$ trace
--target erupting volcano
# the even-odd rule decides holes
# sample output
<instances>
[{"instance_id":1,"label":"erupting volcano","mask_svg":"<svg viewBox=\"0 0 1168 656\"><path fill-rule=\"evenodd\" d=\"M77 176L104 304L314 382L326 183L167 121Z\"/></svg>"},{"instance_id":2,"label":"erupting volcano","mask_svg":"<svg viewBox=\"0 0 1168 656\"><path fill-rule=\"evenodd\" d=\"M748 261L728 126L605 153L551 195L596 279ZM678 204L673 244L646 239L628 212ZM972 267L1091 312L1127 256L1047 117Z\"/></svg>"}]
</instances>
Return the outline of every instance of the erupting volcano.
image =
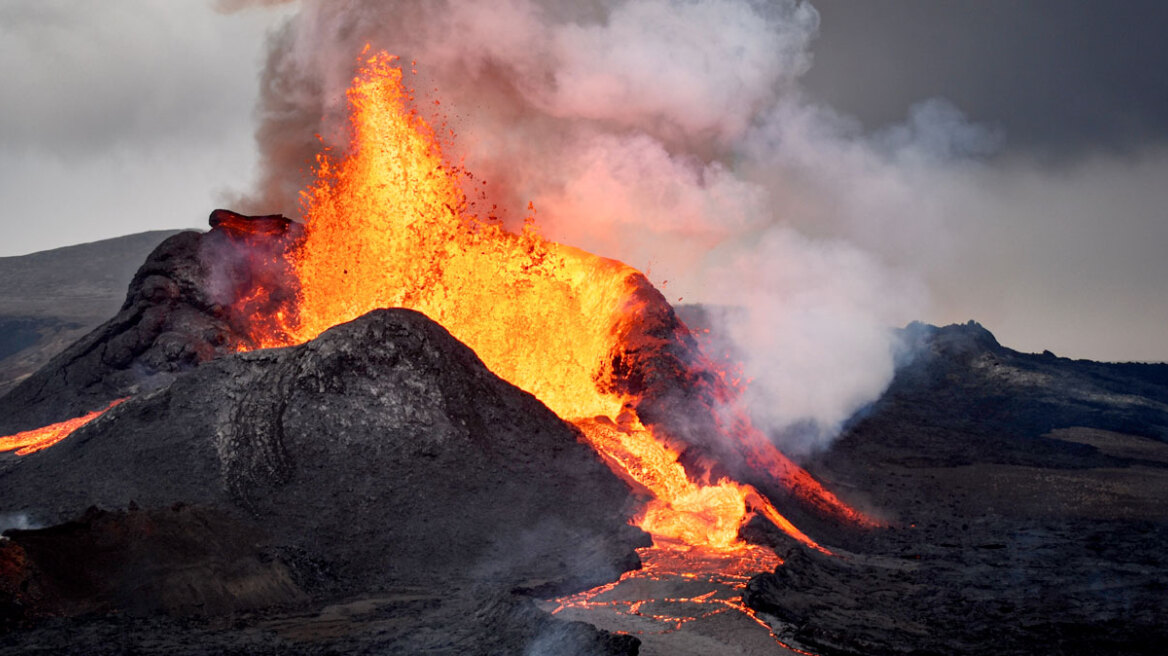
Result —
<instances>
[{"instance_id":1,"label":"erupting volcano","mask_svg":"<svg viewBox=\"0 0 1168 656\"><path fill-rule=\"evenodd\" d=\"M475 181L445 160L433 129L410 106L411 100L393 56L379 53L366 58L347 95L351 110L351 141L344 157L319 156L317 182L305 193L305 234L289 255L298 292L293 308L281 307L276 317L256 317L248 331L255 347L271 347L307 342L328 328L382 307L406 307L427 314L472 348L492 371L538 398L560 416L574 423L616 472L652 496L638 524L660 540L716 549L739 548L738 529L755 509L805 545L822 548L791 524L756 490L699 466L685 468L678 457L687 444L665 428L669 421L647 422L641 413L657 377L673 376L700 407L710 443L720 438L737 445L746 460L763 466L825 511L861 522L866 521L776 451L737 414L734 387L703 357L664 299L638 271L624 264L542 239L534 226L534 207L521 233L510 233L495 220L473 215L463 187Z\"/></svg>"},{"instance_id":2,"label":"erupting volcano","mask_svg":"<svg viewBox=\"0 0 1168 656\"><path fill-rule=\"evenodd\" d=\"M70 176L28 186L33 205L12 204L13 229L33 236L54 216L87 226L45 238L79 239L131 225L159 227L206 216L206 165L237 190L255 154L254 184L199 230L150 231L0 260L0 656L40 653L305 656L324 653L603 656L1006 654L1161 654L1168 639L1168 364L1098 362L1010 350L970 317L1002 320L1000 276L1059 267L1044 237L1002 250L1011 235L1045 237L1044 223L1135 226L1155 203L1138 203L1140 176L1063 216L1119 179L1093 164L1051 183L1026 134L1019 151L942 98L912 104L902 122L824 105L831 68L807 76L822 17L806 0L612 2L218 1L215 10L245 12L267 38L215 23L214 44L266 52L260 76L203 58L181 70L166 64L167 53L209 52L184 22L139 21L155 36L109 61L136 85L107 84L132 111L64 112L71 129L20 132L34 151L45 141ZM103 72L62 57L32 57L56 68L15 81L22 109L37 108L37 83ZM44 205L36 189L100 190L121 207ZM89 51L46 41L44 11L24 16L28 53ZM155 167L160 144L170 153L159 185L125 185L126 172ZM1088 307L1105 331L1128 325L1123 304ZM1106 266L1114 229L1077 235ZM1063 327L1049 302L1030 329ZM143 125L141 108L178 112ZM183 137L198 133L201 150L183 151ZM93 126L115 130L94 148ZM1007 302L1041 287L1014 285ZM1050 332L1055 350L1076 337ZM251 5L285 4L263 17ZM964 322L930 327L913 318Z\"/></svg>"},{"instance_id":3,"label":"erupting volcano","mask_svg":"<svg viewBox=\"0 0 1168 656\"><path fill-rule=\"evenodd\" d=\"M786 519L755 487L732 480L727 471L772 477L783 487L825 513L865 525L869 520L843 503L774 448L748 421L737 403L738 389L702 354L693 337L643 275L628 265L543 239L535 227L533 206L520 234L507 231L496 218L475 216L464 190L474 178L445 160L436 134L415 109L393 56L367 53L349 91L351 141L344 156L320 155L316 183L302 193L305 207L304 233L283 254L262 256L286 258L291 275L253 278L248 289L236 294L232 313L247 337L239 351L306 343L327 329L383 307L402 307L420 311L443 325L498 375L533 395L574 425L617 474L651 498L636 522L662 545L735 551L743 548L738 529L756 511L806 546L825 550ZM251 219L217 210L211 224L241 244L284 233L288 222L277 215ZM60 439L101 411L43 429ZM5 439L14 448L29 442L25 433Z\"/></svg>"},{"instance_id":4,"label":"erupting volcano","mask_svg":"<svg viewBox=\"0 0 1168 656\"><path fill-rule=\"evenodd\" d=\"M122 613L216 616L269 608L243 621L252 633L146 624L132 630L152 641L172 632L176 641L235 651L256 631L315 654L328 645L421 653L635 653L642 638L651 653L722 653L730 645L755 653L1030 653L1033 646L1085 641L1081 653L1117 653L1110 645L1162 646L1164 620L1158 604L1162 583L1165 393L1163 365L1110 365L1011 352L975 323L937 329L914 324L899 334L916 359L902 367L888 393L809 468L868 497L897 522L877 527L786 457L749 421L743 386L713 360L647 277L628 265L543 238L532 208L518 231L475 206L489 203L481 181L446 159L440 144L455 134L424 121L392 56L364 53L349 91L349 144L318 157L315 180L303 193L303 221L214 210L209 233L176 233L158 246L136 273L120 311L0 397L0 453L0 521L15 527L0 542L0 627L21 626L20 646L74 644L76 627L123 633ZM1121 489L1140 504L1116 506L1114 489ZM66 623L41 629L42 618L63 616ZM1100 593L1097 573L1118 584ZM820 537L850 557L834 557Z\"/></svg>"},{"instance_id":5,"label":"erupting volcano","mask_svg":"<svg viewBox=\"0 0 1168 656\"><path fill-rule=\"evenodd\" d=\"M641 601L611 608L637 616L649 605L682 603L697 610L662 611L658 619L677 628L691 617L709 617L732 609L757 621L738 601L750 572L769 570L781 562L771 549L744 542L739 530L757 514L808 549L831 553L781 514L766 494L777 493L828 520L855 526L873 525L779 452L748 420L739 385L702 353L700 344L643 274L620 262L546 240L536 230L533 206L520 232L509 231L495 216L477 216L467 192L485 198L471 174L445 160L438 135L418 113L393 56L365 53L348 94L351 142L340 156L327 151L318 157L315 182L303 194L304 221L297 225L279 215L245 216L224 209L211 213L211 233L176 237L155 252L136 278L120 315L60 359L64 368L94 365L88 373L61 377L78 382L67 405L89 411L74 419L0 439L0 448L23 455L55 444L136 392L147 406L161 403L196 364L227 359L235 374L198 369L233 391L224 392L227 406L200 435L212 436L225 489L241 507L255 508L267 485L287 483L295 469L285 443L301 406L290 401L301 379L317 395L350 383L327 383L351 369L388 377L398 365L398 342L371 347L369 342L421 331L439 342L451 336L473 351L490 372L541 401L594 469L605 470L582 443L587 444L640 501L634 514L625 503L615 534L581 541L555 519L546 551L577 543L585 561L575 584L545 589L572 592L611 580L634 565L611 547L590 548L588 540L628 546L645 535L621 523L627 519L652 537L652 547L639 549L643 569L613 585L703 581L719 591L679 597L646 592ZM552 613L598 608L597 595L612 594L609 587L559 599ZM523 448L538 450L519 467L559 457L533 438ZM444 339L420 320L383 309L416 310L450 332ZM340 553L355 525L334 526L327 539ZM159 396L140 383L138 371L164 376ZM35 383L21 387L35 408L46 408ZM421 397L405 416L430 412L431 397ZM364 344L366 362L347 361L352 344ZM390 413L353 421L400 422ZM411 496L434 483L414 481L406 490ZM338 403L349 404L379 385L371 385ZM597 515L617 509L612 492ZM333 449L326 443L299 443L299 449ZM413 440L386 440L400 448L415 449ZM361 439L347 433L326 438L346 442ZM422 558L403 540L405 557ZM394 465L419 471L407 458ZM545 463L540 476L557 476ZM418 554L433 552L416 541ZM504 529L498 539L516 540Z\"/></svg>"}]
</instances>

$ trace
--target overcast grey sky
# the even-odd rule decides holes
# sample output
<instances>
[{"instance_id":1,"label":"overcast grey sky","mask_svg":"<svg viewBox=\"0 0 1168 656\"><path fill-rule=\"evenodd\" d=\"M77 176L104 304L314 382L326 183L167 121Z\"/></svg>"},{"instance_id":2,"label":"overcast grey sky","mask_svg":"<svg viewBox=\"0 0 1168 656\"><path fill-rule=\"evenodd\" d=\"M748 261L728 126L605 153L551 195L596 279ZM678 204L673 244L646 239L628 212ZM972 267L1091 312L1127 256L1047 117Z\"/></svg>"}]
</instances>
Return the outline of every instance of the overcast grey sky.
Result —
<instances>
[{"instance_id":1,"label":"overcast grey sky","mask_svg":"<svg viewBox=\"0 0 1168 656\"><path fill-rule=\"evenodd\" d=\"M941 97L953 102L971 121L998 129L1005 139L980 183L948 198L947 205L969 247L930 275L938 319L958 321L964 314L987 324L1007 345L1030 350L1048 348L1069 357L1168 359L1168 165L1168 4L1157 0L1098 1L1094 0L864 0L817 0L821 23L814 64L802 81L809 92L837 110L859 118L869 130L896 121L916 98Z\"/></svg>"},{"instance_id":2,"label":"overcast grey sky","mask_svg":"<svg viewBox=\"0 0 1168 656\"><path fill-rule=\"evenodd\" d=\"M5 0L0 3L0 197L3 201L3 234L0 255L11 255L152 229L202 226L224 188L246 185L254 167L253 116L265 32L276 17L272 12L251 11L229 16L215 13L207 0L115 0L107 3L52 0Z\"/></svg>"},{"instance_id":3,"label":"overcast grey sky","mask_svg":"<svg viewBox=\"0 0 1168 656\"><path fill-rule=\"evenodd\" d=\"M840 136L815 143L815 152L787 152L780 164L819 174L819 198L790 193L786 225L809 239L833 239L849 244L891 268L920 278L931 300L919 306L922 319L937 323L978 319L1010 347L1101 359L1168 359L1168 257L1168 57L1165 53L1166 4L1157 2L818 0L818 35L810 43L810 69L798 79L807 107L819 107L837 117ZM203 226L207 212L252 183L258 158L252 135L267 32L296 11L296 4L221 14L206 0L115 0L100 3L53 0L6 0L0 4L0 198L3 202L1 255L12 255L151 229ZM854 157L855 143L885 145L893 160L903 138L928 145L933 128L948 121L957 126L932 145L945 152L944 165L883 169ZM920 102L944 98L981 131L969 157L948 156L965 124L944 111L920 112ZM777 189L797 182L775 178ZM860 224L867 207L875 218ZM772 134L790 144L791 133Z\"/></svg>"}]
</instances>

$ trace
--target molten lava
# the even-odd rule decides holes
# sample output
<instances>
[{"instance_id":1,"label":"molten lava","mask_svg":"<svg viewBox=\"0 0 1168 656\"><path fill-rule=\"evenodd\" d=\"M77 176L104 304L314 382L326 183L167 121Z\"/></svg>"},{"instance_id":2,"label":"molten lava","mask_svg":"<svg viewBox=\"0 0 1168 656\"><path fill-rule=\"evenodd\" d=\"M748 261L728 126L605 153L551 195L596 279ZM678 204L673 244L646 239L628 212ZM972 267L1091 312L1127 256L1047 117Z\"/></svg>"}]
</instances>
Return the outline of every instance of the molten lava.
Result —
<instances>
[{"instance_id":1,"label":"molten lava","mask_svg":"<svg viewBox=\"0 0 1168 656\"><path fill-rule=\"evenodd\" d=\"M413 109L393 57L381 53L366 58L348 93L351 115L351 141L344 157L319 156L316 183L306 192L304 236L288 254L299 289L295 311L276 318L259 316L249 327L256 346L278 346L306 342L331 327L383 307L406 307L425 313L473 349L493 372L537 397L560 416L576 423L585 437L618 474L653 497L637 522L658 539L721 549L741 549L737 531L753 510L761 512L793 537L817 549L816 543L793 526L754 488L727 479L699 480L679 462L679 451L656 427L643 425L637 415L638 391L619 372L632 347L624 341L646 310L640 300L651 287L640 272L624 264L542 239L531 216L520 234L508 232L494 221L479 219L469 211L460 171L446 163L433 130ZM834 513L859 517L790 462L763 449L752 457Z\"/></svg>"},{"instance_id":2,"label":"molten lava","mask_svg":"<svg viewBox=\"0 0 1168 656\"><path fill-rule=\"evenodd\" d=\"M16 455L23 456L45 449L61 441L83 426L87 424L127 399L123 398L113 401L106 407L78 417L39 428L20 432L10 436L0 437L0 452L15 450Z\"/></svg>"},{"instance_id":3,"label":"molten lava","mask_svg":"<svg viewBox=\"0 0 1168 656\"><path fill-rule=\"evenodd\" d=\"M328 328L381 307L408 307L427 314L474 350L491 371L540 399L561 417L571 420L616 472L652 496L638 523L656 538L724 550L741 548L737 530L755 509L801 542L819 547L783 517L753 488L728 479L698 480L679 463L679 450L669 445L669 439L637 418L638 393L617 372L628 348L624 337L645 311L637 299L651 285L632 267L543 239L535 230L532 216L519 234L471 215L458 170L447 164L431 127L413 110L394 57L378 53L365 59L348 93L352 130L346 156L320 155L317 182L305 192L305 234L289 255L299 287L296 312L280 316L276 328L268 316L251 323L251 340L261 347L307 342ZM838 514L858 516L791 463L765 451L753 457Z\"/></svg>"},{"instance_id":4,"label":"molten lava","mask_svg":"<svg viewBox=\"0 0 1168 656\"><path fill-rule=\"evenodd\" d=\"M770 624L743 603L743 591L756 572L772 570L784 562L767 549L747 544L731 552L705 549L647 548L637 549L644 568L625 572L617 581L581 592L543 602L541 606L550 613L570 621L583 621L619 633L634 634L644 638L685 632L691 626L734 626L732 616L737 615L758 626L784 651L810 656L818 656L784 642ZM670 645L685 644L676 640L656 645L659 652ZM701 641L706 635L698 628L688 634Z\"/></svg>"},{"instance_id":5,"label":"molten lava","mask_svg":"<svg viewBox=\"0 0 1168 656\"><path fill-rule=\"evenodd\" d=\"M575 426L618 475L651 498L636 522L664 548L701 548L735 554L746 563L757 557L738 537L739 528L756 511L801 543L824 550L792 524L756 489L681 460L688 443L663 426L676 412L649 392L664 378L689 385L682 396L704 399L702 426L728 444L736 441L740 459L828 514L863 523L869 522L776 450L732 408L736 391L701 353L665 301L640 272L624 264L542 239L531 216L518 235L470 213L460 171L446 164L434 132L413 109L393 57L379 53L366 59L348 94L351 113L351 142L345 157L319 156L316 183L304 193L306 212L303 233L282 216L245 217L223 209L212 213L213 233L250 253L267 243L263 268L230 275L236 300L231 314L250 339L240 349L282 346L308 341L327 329L382 307L406 307L425 313L473 349L494 373L532 394ZM122 400L105 409L47 427L0 439L0 450L18 449L20 455L47 448ZM682 356L669 350L681 343Z\"/></svg>"}]
</instances>

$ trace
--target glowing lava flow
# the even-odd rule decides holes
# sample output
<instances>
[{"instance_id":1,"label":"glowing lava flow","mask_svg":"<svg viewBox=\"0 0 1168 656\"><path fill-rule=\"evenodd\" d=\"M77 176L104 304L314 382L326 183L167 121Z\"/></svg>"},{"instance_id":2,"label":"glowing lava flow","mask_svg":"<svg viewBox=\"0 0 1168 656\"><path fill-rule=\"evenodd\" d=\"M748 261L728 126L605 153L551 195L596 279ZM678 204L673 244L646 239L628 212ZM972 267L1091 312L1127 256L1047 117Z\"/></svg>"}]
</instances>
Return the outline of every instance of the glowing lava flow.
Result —
<instances>
[{"instance_id":1,"label":"glowing lava flow","mask_svg":"<svg viewBox=\"0 0 1168 656\"><path fill-rule=\"evenodd\" d=\"M615 582L578 593L541 602L541 608L564 619L584 621L618 633L636 634L644 640L680 633L680 638L655 645L658 652L668 653L671 645L685 644L689 640L711 640L700 625L718 625L719 621L705 622L717 616L737 614L765 630L771 641L788 652L810 656L817 655L784 642L767 621L743 603L742 594L751 577L758 572L772 570L783 562L772 551L753 545L746 545L733 552L719 552L706 549L691 550L657 546L637 550L643 562L643 569L626 572Z\"/></svg>"},{"instance_id":2,"label":"glowing lava flow","mask_svg":"<svg viewBox=\"0 0 1168 656\"><path fill-rule=\"evenodd\" d=\"M534 229L532 217L519 235L471 215L458 171L446 164L432 129L413 109L393 57L379 53L366 58L348 93L351 115L351 142L345 157L320 156L317 182L303 194L306 206L304 235L289 255L299 287L296 311L273 330L270 318L256 318L250 337L257 346L276 346L306 342L331 327L383 307L407 307L428 315L473 349L491 371L537 397L560 416L574 422L615 471L653 496L638 523L656 537L719 549L739 549L738 528L757 509L802 543L820 549L752 488L727 479L695 481L678 461L679 453L651 426L643 426L635 411L639 397L617 370L631 347L622 342L646 312L646 289L659 296L638 271L624 264L544 240ZM809 477L801 486L854 514Z\"/></svg>"},{"instance_id":3,"label":"glowing lava flow","mask_svg":"<svg viewBox=\"0 0 1168 656\"><path fill-rule=\"evenodd\" d=\"M557 614L569 608L590 609L606 607L616 609L625 614L642 616L661 624L661 632L676 631L685 623L730 610L745 612L741 604L741 591L756 572L772 570L783 562L773 552L755 545L744 545L738 553L729 554L708 550L691 551L673 548L637 549L643 563L643 569L626 572L618 581L554 600L551 614ZM669 596L658 599L622 599L611 593L619 586L634 581L659 581L673 578L701 584L703 590L714 585L710 590L687 596ZM650 609L656 604L689 605L688 612L654 612ZM733 592L723 595L718 588L724 588Z\"/></svg>"},{"instance_id":4,"label":"glowing lava flow","mask_svg":"<svg viewBox=\"0 0 1168 656\"><path fill-rule=\"evenodd\" d=\"M123 398L112 402L105 408L71 419L39 428L21 432L8 436L0 437L0 452L15 450L16 455L23 456L45 449L61 441L83 426L87 424L127 399Z\"/></svg>"}]
</instances>

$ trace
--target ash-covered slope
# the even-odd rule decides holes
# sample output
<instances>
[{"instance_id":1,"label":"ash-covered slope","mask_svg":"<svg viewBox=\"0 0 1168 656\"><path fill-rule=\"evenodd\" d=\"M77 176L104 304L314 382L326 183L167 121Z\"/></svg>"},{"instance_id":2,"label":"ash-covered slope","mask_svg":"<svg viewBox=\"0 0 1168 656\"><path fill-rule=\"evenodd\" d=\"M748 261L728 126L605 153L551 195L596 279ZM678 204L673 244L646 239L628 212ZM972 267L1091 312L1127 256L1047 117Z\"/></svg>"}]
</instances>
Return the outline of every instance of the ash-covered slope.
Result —
<instances>
[{"instance_id":1,"label":"ash-covered slope","mask_svg":"<svg viewBox=\"0 0 1168 656\"><path fill-rule=\"evenodd\" d=\"M1168 642L1168 560L1163 551L1168 528L1168 365L1100 363L1021 353L1002 347L986 329L972 323L938 328L915 323L903 332L910 356L886 393L808 468L853 499L862 499L892 522L889 529L839 536L850 552L838 559L794 551L776 572L755 577L745 594L747 605L779 619L786 638L818 654L1159 654Z\"/></svg>"},{"instance_id":2,"label":"ash-covered slope","mask_svg":"<svg viewBox=\"0 0 1168 656\"><path fill-rule=\"evenodd\" d=\"M1051 353L1025 354L1001 346L989 331L974 322L940 328L916 323L902 331L909 359L874 410L873 421L885 410L894 411L899 420L911 414L922 422L936 421L937 414L950 426L1000 436L999 442L969 441L970 454L953 453L947 457L983 460L989 457L1033 458L1048 466L1063 450L1057 443L1043 442L1042 436L1053 429L1080 426L1126 433L1168 442L1168 364L1108 363L1060 358ZM1075 459L1086 453L1082 450L1074 450ZM938 449L928 449L936 457Z\"/></svg>"},{"instance_id":3,"label":"ash-covered slope","mask_svg":"<svg viewBox=\"0 0 1168 656\"><path fill-rule=\"evenodd\" d=\"M305 345L222 357L176 379L170 386L130 400L48 450L10 461L0 480L6 490L0 512L23 512L46 524L68 519L93 504L108 508L125 507L131 500L148 509L180 502L235 508L256 518L279 544L308 551L332 563L341 575L364 580L420 578L453 570L479 573L519 583L575 575L595 581L610 578L628 566L641 532L626 525L630 493L574 431L534 398L491 374L470 350L425 316L406 310L382 310L334 328Z\"/></svg>"},{"instance_id":4,"label":"ash-covered slope","mask_svg":"<svg viewBox=\"0 0 1168 656\"><path fill-rule=\"evenodd\" d=\"M176 231L154 231L18 256L0 258L0 395L76 340L106 320L117 311L124 299L127 285L140 264L151 250Z\"/></svg>"},{"instance_id":5,"label":"ash-covered slope","mask_svg":"<svg viewBox=\"0 0 1168 656\"><path fill-rule=\"evenodd\" d=\"M589 627L570 628L509 597L512 588L559 584L577 588L610 580L638 563L634 547L647 545L646 535L626 523L633 506L627 486L612 474L572 428L533 397L490 373L470 350L425 316L408 310L381 310L334 328L304 345L220 357L174 379L168 386L132 398L52 448L21 458L7 456L0 477L0 516L20 514L42 524L72 519L92 504L108 508L142 507L154 521L175 503L190 504L238 531L279 566L266 571L233 545L231 563L248 565L250 587L209 580L204 589L241 591L201 612L213 614L256 605L254 588L275 591L258 599L293 603L304 593L316 603L360 593L389 595L370 602L378 618L315 636L313 615L285 618L287 634L275 653L303 653L325 645L443 653L507 653L526 649L525 640L544 639L570 653L630 653L636 640L608 638ZM151 591L147 608L168 608L168 599L183 592L168 588L172 572L221 561L222 546L178 558L166 551L171 543L190 544L195 522L170 541L155 541L165 553L130 560L152 562L149 585L122 562L96 559L86 577L110 580L76 600L54 598L47 610L76 607L126 610L112 590L135 585ZM108 620L78 621L74 625L42 626L12 634L17 645L62 644L92 633L93 641L115 630ZM248 632L203 634L204 626L178 631L188 639L237 650ZM36 561L36 553L55 555L52 538L21 533L13 540L35 545L30 567L50 573L62 570ZM131 652L176 627L136 623L116 630L138 636ZM72 530L58 549L100 539ZM61 574L25 578L54 591ZM215 544L232 544L233 532L223 528ZM141 524L132 513L124 522L131 527ZM294 588L279 578L290 571ZM403 594L419 603L400 603Z\"/></svg>"}]
</instances>

